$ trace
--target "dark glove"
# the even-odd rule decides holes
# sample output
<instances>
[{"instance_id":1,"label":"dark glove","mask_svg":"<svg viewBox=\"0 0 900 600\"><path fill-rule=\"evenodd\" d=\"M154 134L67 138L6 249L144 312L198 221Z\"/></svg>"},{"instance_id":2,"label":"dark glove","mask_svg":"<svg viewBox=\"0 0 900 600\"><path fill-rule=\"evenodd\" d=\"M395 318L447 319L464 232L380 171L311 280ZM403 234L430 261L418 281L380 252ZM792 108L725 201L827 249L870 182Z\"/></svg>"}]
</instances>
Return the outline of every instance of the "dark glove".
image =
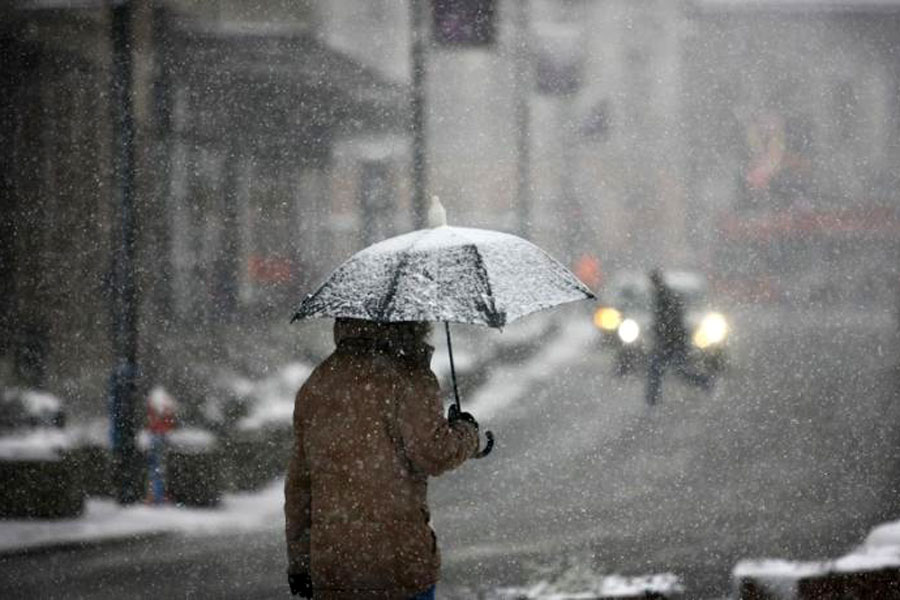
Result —
<instances>
[{"instance_id":1,"label":"dark glove","mask_svg":"<svg viewBox=\"0 0 900 600\"><path fill-rule=\"evenodd\" d=\"M479 425L477 421L471 413L460 411L456 404L451 404L448 410L448 420L451 425L458 421L464 421L473 424L477 429Z\"/></svg>"},{"instance_id":2,"label":"dark glove","mask_svg":"<svg viewBox=\"0 0 900 600\"><path fill-rule=\"evenodd\" d=\"M292 595L298 595L302 598L312 599L312 582L309 573L304 572L302 573L288 575L288 579L290 590Z\"/></svg>"}]
</instances>

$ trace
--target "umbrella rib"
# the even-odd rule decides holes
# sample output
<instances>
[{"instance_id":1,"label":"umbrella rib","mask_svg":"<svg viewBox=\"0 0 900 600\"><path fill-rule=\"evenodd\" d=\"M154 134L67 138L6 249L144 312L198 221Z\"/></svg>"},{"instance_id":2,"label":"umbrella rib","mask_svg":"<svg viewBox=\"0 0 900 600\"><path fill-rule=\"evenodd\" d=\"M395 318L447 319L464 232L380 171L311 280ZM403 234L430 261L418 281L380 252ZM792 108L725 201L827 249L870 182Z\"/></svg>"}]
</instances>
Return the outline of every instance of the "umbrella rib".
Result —
<instances>
[{"instance_id":1,"label":"umbrella rib","mask_svg":"<svg viewBox=\"0 0 900 600\"><path fill-rule=\"evenodd\" d=\"M292 317L290 322L293 323L302 318L301 313L303 307L314 302L316 298L320 295L324 287L328 280L326 279L315 291L309 294L303 299Z\"/></svg>"},{"instance_id":2,"label":"umbrella rib","mask_svg":"<svg viewBox=\"0 0 900 600\"><path fill-rule=\"evenodd\" d=\"M394 300L399 283L403 270L409 262L411 253L413 246L434 230L424 230L409 243L403 252L389 284L385 297L379 308L379 315L387 321L387 310Z\"/></svg>"},{"instance_id":3,"label":"umbrella rib","mask_svg":"<svg viewBox=\"0 0 900 600\"><path fill-rule=\"evenodd\" d=\"M498 312L496 308L496 304L488 272L482 256L476 243L471 246L475 256L475 267L485 282L489 314L490 326L501 328L506 324L506 318L505 314Z\"/></svg>"},{"instance_id":4,"label":"umbrella rib","mask_svg":"<svg viewBox=\"0 0 900 600\"><path fill-rule=\"evenodd\" d=\"M384 299L379 307L379 317L384 318L387 322L387 312L389 305L393 302L399 283L400 278L404 269L409 261L410 253L408 249L401 256L390 282Z\"/></svg>"},{"instance_id":5,"label":"umbrella rib","mask_svg":"<svg viewBox=\"0 0 900 600\"><path fill-rule=\"evenodd\" d=\"M595 299L596 295L582 282L576 277L573 279L560 274L558 276L562 283L571 289L578 292L585 294L586 299ZM535 248L551 263L556 265L561 274L569 270L559 261L551 256L541 248L537 247Z\"/></svg>"}]
</instances>

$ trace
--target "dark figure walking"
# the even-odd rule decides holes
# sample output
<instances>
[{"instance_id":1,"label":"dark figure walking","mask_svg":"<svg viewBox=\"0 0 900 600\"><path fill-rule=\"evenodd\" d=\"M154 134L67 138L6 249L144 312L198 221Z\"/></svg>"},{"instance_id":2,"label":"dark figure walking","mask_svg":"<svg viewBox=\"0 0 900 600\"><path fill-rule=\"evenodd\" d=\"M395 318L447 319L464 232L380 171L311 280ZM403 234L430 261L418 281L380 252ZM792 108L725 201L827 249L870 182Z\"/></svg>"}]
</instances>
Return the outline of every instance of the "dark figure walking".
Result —
<instances>
[{"instance_id":1,"label":"dark figure walking","mask_svg":"<svg viewBox=\"0 0 900 600\"><path fill-rule=\"evenodd\" d=\"M654 344L649 361L646 397L648 404L654 405L661 399L662 379L665 370L670 367L675 369L683 378L705 389L710 389L712 382L711 376L691 369L688 363L688 335L684 319L684 307L681 299L664 281L662 273L658 268L650 272L650 279L653 290L654 304L654 320L653 324Z\"/></svg>"}]
</instances>

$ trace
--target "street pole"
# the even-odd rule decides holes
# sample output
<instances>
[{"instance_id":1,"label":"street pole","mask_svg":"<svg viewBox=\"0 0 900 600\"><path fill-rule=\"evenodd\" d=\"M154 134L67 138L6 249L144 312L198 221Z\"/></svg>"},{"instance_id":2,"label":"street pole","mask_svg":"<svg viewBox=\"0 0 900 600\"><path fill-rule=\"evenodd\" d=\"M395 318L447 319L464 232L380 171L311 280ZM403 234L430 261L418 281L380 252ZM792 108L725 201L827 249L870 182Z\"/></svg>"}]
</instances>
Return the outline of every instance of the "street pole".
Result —
<instances>
[{"instance_id":1,"label":"street pole","mask_svg":"<svg viewBox=\"0 0 900 600\"><path fill-rule=\"evenodd\" d=\"M515 88L514 92L517 160L517 213L518 229L520 236L527 238L530 230L531 210L531 197L530 166L531 162L530 141L530 102L533 83L530 49L530 0L520 0L516 3L518 8L516 16L516 44L514 56L515 66Z\"/></svg>"},{"instance_id":2,"label":"street pole","mask_svg":"<svg viewBox=\"0 0 900 600\"><path fill-rule=\"evenodd\" d=\"M427 220L427 149L425 107L426 103L425 76L426 61L425 48L425 21L426 7L429 3L425 0L410 0L411 36L411 80L412 86L410 104L411 114L412 152L412 176L413 190L412 205L414 229L424 228Z\"/></svg>"},{"instance_id":3,"label":"street pole","mask_svg":"<svg viewBox=\"0 0 900 600\"><path fill-rule=\"evenodd\" d=\"M134 197L135 152L134 147L134 119L132 103L132 27L133 7L130 0L114 1L111 7L112 70L111 77L111 109L113 122L114 176L118 207L118 227L114 227L112 278L113 347L116 361L109 379L111 438L118 501L123 504L133 503L141 497L141 462L136 443L137 425L137 304L135 278L135 243L136 231Z\"/></svg>"},{"instance_id":4,"label":"street pole","mask_svg":"<svg viewBox=\"0 0 900 600\"><path fill-rule=\"evenodd\" d=\"M572 92L561 97L558 106L558 130L560 135L561 155L561 201L571 220L571 224L568 233L569 246L568 253L570 266L585 250L585 215L577 193L577 187L575 182L576 172L576 162L579 151L577 144L577 128L575 124L575 104L576 94Z\"/></svg>"}]
</instances>

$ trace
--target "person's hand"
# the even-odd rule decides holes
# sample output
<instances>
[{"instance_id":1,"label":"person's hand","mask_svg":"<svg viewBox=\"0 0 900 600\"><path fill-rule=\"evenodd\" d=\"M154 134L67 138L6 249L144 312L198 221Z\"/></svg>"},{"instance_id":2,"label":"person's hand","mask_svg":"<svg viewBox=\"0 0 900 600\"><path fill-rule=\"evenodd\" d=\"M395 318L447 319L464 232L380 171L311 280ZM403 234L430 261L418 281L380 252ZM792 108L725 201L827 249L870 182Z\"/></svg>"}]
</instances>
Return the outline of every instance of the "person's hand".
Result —
<instances>
[{"instance_id":1,"label":"person's hand","mask_svg":"<svg viewBox=\"0 0 900 600\"><path fill-rule=\"evenodd\" d=\"M478 430L479 426L477 421L471 413L460 411L456 404L451 404L448 410L448 420L451 425L458 421L464 421L473 424Z\"/></svg>"},{"instance_id":2,"label":"person's hand","mask_svg":"<svg viewBox=\"0 0 900 600\"><path fill-rule=\"evenodd\" d=\"M292 595L298 595L302 598L311 599L313 594L312 589L312 583L310 575L306 572L301 572L303 573L288 574L288 579L290 590Z\"/></svg>"}]
</instances>

